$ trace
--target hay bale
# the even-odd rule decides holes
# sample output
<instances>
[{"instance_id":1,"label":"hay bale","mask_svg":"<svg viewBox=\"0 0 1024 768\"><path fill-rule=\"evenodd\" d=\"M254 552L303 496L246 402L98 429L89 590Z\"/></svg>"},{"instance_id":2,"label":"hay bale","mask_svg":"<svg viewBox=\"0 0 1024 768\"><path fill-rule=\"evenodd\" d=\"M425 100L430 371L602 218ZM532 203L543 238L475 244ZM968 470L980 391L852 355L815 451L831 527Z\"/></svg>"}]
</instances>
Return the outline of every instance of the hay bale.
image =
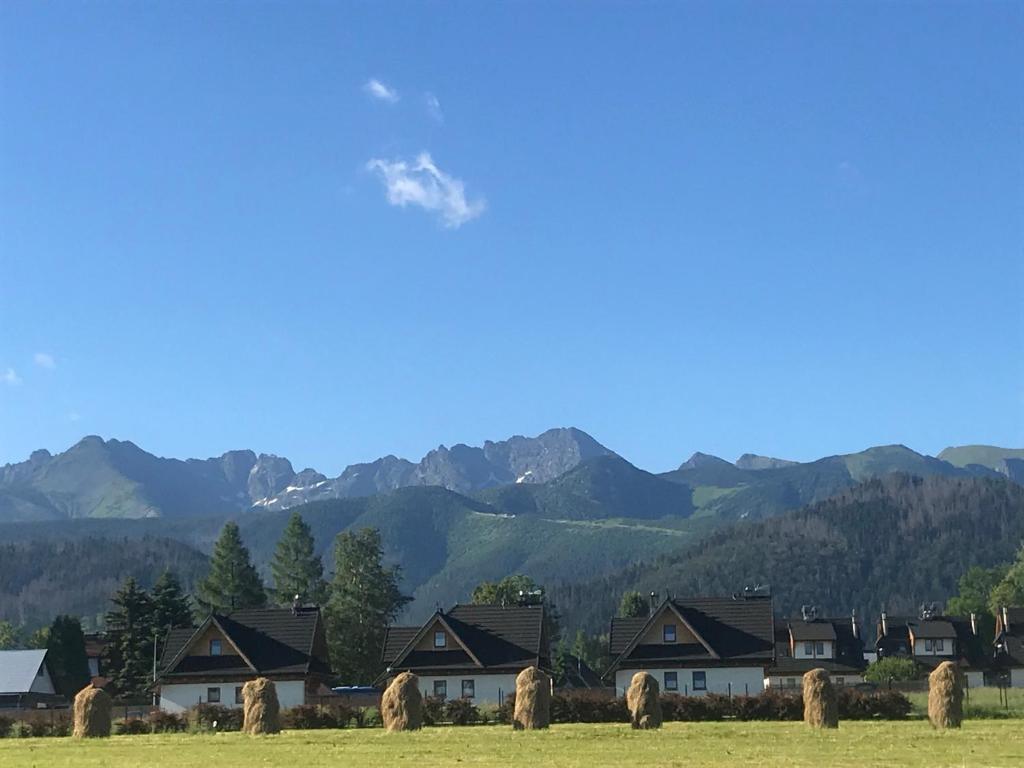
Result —
<instances>
[{"instance_id":1,"label":"hay bale","mask_svg":"<svg viewBox=\"0 0 1024 768\"><path fill-rule=\"evenodd\" d=\"M661 705L659 699L660 690L656 679L651 675L645 672L637 672L633 677L626 695L627 706L630 713L630 721L633 729L655 729L661 727L663 719Z\"/></svg>"},{"instance_id":2,"label":"hay bale","mask_svg":"<svg viewBox=\"0 0 1024 768\"><path fill-rule=\"evenodd\" d=\"M515 730L524 730L547 729L550 724L551 696L551 678L537 667L531 666L520 672L516 679L515 704L513 718L513 726Z\"/></svg>"},{"instance_id":3,"label":"hay bale","mask_svg":"<svg viewBox=\"0 0 1024 768\"><path fill-rule=\"evenodd\" d=\"M73 736L77 738L88 738L109 737L111 733L112 719L111 720L112 702L110 696L103 690L90 684L81 690L75 697L73 705Z\"/></svg>"},{"instance_id":4,"label":"hay bale","mask_svg":"<svg viewBox=\"0 0 1024 768\"><path fill-rule=\"evenodd\" d=\"M933 727L940 729L961 727L963 716L964 677L956 664L950 661L944 661L929 676L928 716Z\"/></svg>"},{"instance_id":5,"label":"hay bale","mask_svg":"<svg viewBox=\"0 0 1024 768\"><path fill-rule=\"evenodd\" d=\"M384 726L388 731L406 731L419 730L423 724L423 698L419 688L419 681L417 676L409 672L404 672L395 677L382 696L380 712Z\"/></svg>"},{"instance_id":6,"label":"hay bale","mask_svg":"<svg viewBox=\"0 0 1024 768\"><path fill-rule=\"evenodd\" d=\"M839 724L837 695L827 671L821 668L816 668L805 673L803 677L803 688L804 722L813 727L820 728L837 728Z\"/></svg>"},{"instance_id":7,"label":"hay bale","mask_svg":"<svg viewBox=\"0 0 1024 768\"><path fill-rule=\"evenodd\" d=\"M251 734L275 734L281 731L281 722L279 702L274 682L266 678L261 677L245 683L242 689L243 703L243 732Z\"/></svg>"}]
</instances>

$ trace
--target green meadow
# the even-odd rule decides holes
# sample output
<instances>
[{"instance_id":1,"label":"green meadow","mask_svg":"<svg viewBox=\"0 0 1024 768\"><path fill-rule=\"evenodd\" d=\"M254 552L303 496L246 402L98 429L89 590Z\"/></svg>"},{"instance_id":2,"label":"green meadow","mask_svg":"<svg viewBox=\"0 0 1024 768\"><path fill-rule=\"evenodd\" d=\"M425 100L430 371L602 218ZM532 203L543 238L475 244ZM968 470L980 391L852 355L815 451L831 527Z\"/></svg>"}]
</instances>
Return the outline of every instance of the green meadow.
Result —
<instances>
[{"instance_id":1,"label":"green meadow","mask_svg":"<svg viewBox=\"0 0 1024 768\"><path fill-rule=\"evenodd\" d=\"M0 764L3 768L159 766L221 768L265 766L382 768L407 765L422 768L461 766L577 766L587 768L598 766L677 766L685 768L704 766L737 766L813 768L851 766L899 766L903 768L934 768L976 766L1011 768L1024 767L1024 729L1017 719L968 721L960 731L935 732L926 721L848 722L835 731L815 732L800 723L670 723L658 732L637 732L620 724L555 725L547 732L516 733L506 726L439 727L408 734L389 734L381 730L290 731L273 737L249 737L239 733L121 736L85 742L64 738L0 740Z\"/></svg>"}]
</instances>

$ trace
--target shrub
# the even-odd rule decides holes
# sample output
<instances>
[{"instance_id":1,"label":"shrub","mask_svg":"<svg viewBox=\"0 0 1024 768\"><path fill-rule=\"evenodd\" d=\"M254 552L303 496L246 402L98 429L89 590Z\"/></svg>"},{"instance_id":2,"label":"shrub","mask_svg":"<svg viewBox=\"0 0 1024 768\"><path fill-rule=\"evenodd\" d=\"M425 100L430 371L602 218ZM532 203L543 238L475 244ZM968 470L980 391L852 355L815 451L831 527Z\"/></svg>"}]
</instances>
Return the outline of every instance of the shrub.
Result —
<instances>
[{"instance_id":1,"label":"shrub","mask_svg":"<svg viewBox=\"0 0 1024 768\"><path fill-rule=\"evenodd\" d=\"M13 719L5 716L0 716L0 738L4 738L8 736L14 723Z\"/></svg>"},{"instance_id":2,"label":"shrub","mask_svg":"<svg viewBox=\"0 0 1024 768\"><path fill-rule=\"evenodd\" d=\"M864 679L879 685L886 685L891 681L900 682L918 679L919 673L917 666L912 659L903 657L886 657L877 660L869 665L863 675Z\"/></svg>"},{"instance_id":3,"label":"shrub","mask_svg":"<svg viewBox=\"0 0 1024 768\"><path fill-rule=\"evenodd\" d=\"M188 727L188 721L184 715L164 711L157 709L149 713L148 720L151 732L156 733L169 733L184 732Z\"/></svg>"},{"instance_id":4,"label":"shrub","mask_svg":"<svg viewBox=\"0 0 1024 768\"><path fill-rule=\"evenodd\" d=\"M495 712L495 718L497 723L504 725L511 724L513 718L515 702L514 692L506 695L501 704L496 707ZM554 701L551 706L554 710Z\"/></svg>"},{"instance_id":5,"label":"shrub","mask_svg":"<svg viewBox=\"0 0 1024 768\"><path fill-rule=\"evenodd\" d=\"M115 734L124 735L135 735L148 734L152 732L152 727L149 721L141 718L129 718L116 721L113 729Z\"/></svg>"},{"instance_id":6,"label":"shrub","mask_svg":"<svg viewBox=\"0 0 1024 768\"><path fill-rule=\"evenodd\" d=\"M345 727L351 718L351 711L346 707L333 708L325 706L300 705L284 711L284 728L302 730L331 729Z\"/></svg>"},{"instance_id":7,"label":"shrub","mask_svg":"<svg viewBox=\"0 0 1024 768\"><path fill-rule=\"evenodd\" d=\"M803 705L801 697L783 693L778 691L768 690L756 696L748 696L736 697L733 701L734 716L739 720L746 721L800 721L803 716Z\"/></svg>"},{"instance_id":8,"label":"shrub","mask_svg":"<svg viewBox=\"0 0 1024 768\"><path fill-rule=\"evenodd\" d=\"M362 710L362 718L363 726L369 728L380 727L384 724L379 709L376 707L367 707Z\"/></svg>"},{"instance_id":9,"label":"shrub","mask_svg":"<svg viewBox=\"0 0 1024 768\"><path fill-rule=\"evenodd\" d=\"M908 698L900 692L892 691L885 691L865 692L850 688L840 688L837 695L840 718L853 720L874 719L904 719L911 710L911 704Z\"/></svg>"},{"instance_id":10,"label":"shrub","mask_svg":"<svg viewBox=\"0 0 1024 768\"><path fill-rule=\"evenodd\" d=\"M23 721L15 721L12 726L8 735L13 738L29 738L33 736L31 724Z\"/></svg>"},{"instance_id":11,"label":"shrub","mask_svg":"<svg viewBox=\"0 0 1024 768\"><path fill-rule=\"evenodd\" d=\"M189 710L188 719L190 727L194 730L203 731L211 730L224 731L241 731L243 714L241 709L225 707L217 704L201 703L196 705Z\"/></svg>"},{"instance_id":12,"label":"shrub","mask_svg":"<svg viewBox=\"0 0 1024 768\"><path fill-rule=\"evenodd\" d=\"M444 700L438 697L429 696L423 698L423 721L424 725L432 726L440 724L444 719L444 712L445 704Z\"/></svg>"},{"instance_id":13,"label":"shrub","mask_svg":"<svg viewBox=\"0 0 1024 768\"><path fill-rule=\"evenodd\" d=\"M447 721L458 726L468 725L480 722L481 718L479 710L473 705L471 701L463 699L453 699L445 704L444 714Z\"/></svg>"},{"instance_id":14,"label":"shrub","mask_svg":"<svg viewBox=\"0 0 1024 768\"><path fill-rule=\"evenodd\" d=\"M594 723L627 722L629 718L624 699L615 698L604 692L591 690L559 691L552 697L551 712L551 723Z\"/></svg>"}]
</instances>

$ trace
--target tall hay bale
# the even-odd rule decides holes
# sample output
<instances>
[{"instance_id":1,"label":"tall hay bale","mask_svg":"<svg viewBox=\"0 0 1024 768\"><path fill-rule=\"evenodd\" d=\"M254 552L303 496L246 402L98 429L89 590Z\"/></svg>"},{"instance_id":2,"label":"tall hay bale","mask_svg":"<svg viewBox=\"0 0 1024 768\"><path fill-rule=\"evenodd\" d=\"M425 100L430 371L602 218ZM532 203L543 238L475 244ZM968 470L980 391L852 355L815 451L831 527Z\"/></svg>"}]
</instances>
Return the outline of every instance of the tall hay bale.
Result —
<instances>
[{"instance_id":1,"label":"tall hay bale","mask_svg":"<svg viewBox=\"0 0 1024 768\"><path fill-rule=\"evenodd\" d=\"M382 696L380 711L384 727L389 731L406 731L419 730L423 725L423 698L419 688L419 681L417 676L409 672L404 672L395 677Z\"/></svg>"},{"instance_id":2,"label":"tall hay bale","mask_svg":"<svg viewBox=\"0 0 1024 768\"><path fill-rule=\"evenodd\" d=\"M950 661L944 661L929 676L928 717L933 726L940 729L961 727L963 716L963 693L964 683L962 674L956 664Z\"/></svg>"},{"instance_id":3,"label":"tall hay bale","mask_svg":"<svg viewBox=\"0 0 1024 768\"><path fill-rule=\"evenodd\" d=\"M630 715L631 726L635 729L653 729L660 728L663 720L661 705L659 699L660 690L656 679L651 675L645 672L637 672L633 677L629 688L626 694L626 700Z\"/></svg>"},{"instance_id":4,"label":"tall hay bale","mask_svg":"<svg viewBox=\"0 0 1024 768\"><path fill-rule=\"evenodd\" d=\"M266 678L261 677L245 683L242 689L243 703L243 732L251 734L275 734L281 731L281 722L279 702L274 682Z\"/></svg>"},{"instance_id":5,"label":"tall hay bale","mask_svg":"<svg viewBox=\"0 0 1024 768\"><path fill-rule=\"evenodd\" d=\"M821 668L816 668L805 673L803 677L803 688L804 722L813 727L820 728L837 728L839 724L837 695L827 671Z\"/></svg>"},{"instance_id":6,"label":"tall hay bale","mask_svg":"<svg viewBox=\"0 0 1024 768\"><path fill-rule=\"evenodd\" d=\"M515 730L524 730L547 729L550 724L551 696L551 678L537 667L531 666L520 672L516 679L515 707L513 717L513 726Z\"/></svg>"},{"instance_id":7,"label":"tall hay bale","mask_svg":"<svg viewBox=\"0 0 1024 768\"><path fill-rule=\"evenodd\" d=\"M88 738L109 737L111 733L111 723L112 702L110 697L105 691L90 684L81 690L75 697L73 705L73 736L77 738Z\"/></svg>"}]
</instances>

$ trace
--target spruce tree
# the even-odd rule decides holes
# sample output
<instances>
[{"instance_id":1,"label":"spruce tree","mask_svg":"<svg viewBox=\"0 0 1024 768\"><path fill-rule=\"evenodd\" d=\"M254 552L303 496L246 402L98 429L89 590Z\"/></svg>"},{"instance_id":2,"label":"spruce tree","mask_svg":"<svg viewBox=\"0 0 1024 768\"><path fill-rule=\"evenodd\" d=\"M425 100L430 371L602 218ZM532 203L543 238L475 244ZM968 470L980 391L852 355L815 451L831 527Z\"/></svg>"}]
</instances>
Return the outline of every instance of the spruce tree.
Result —
<instances>
[{"instance_id":1,"label":"spruce tree","mask_svg":"<svg viewBox=\"0 0 1024 768\"><path fill-rule=\"evenodd\" d=\"M310 528L303 519L300 513L296 511L291 516L278 543L271 567L274 583L274 600L281 605L290 605L297 594L302 602L313 602L321 605L325 601L326 587L323 577L323 567L321 559L315 553L315 543Z\"/></svg>"},{"instance_id":2,"label":"spruce tree","mask_svg":"<svg viewBox=\"0 0 1024 768\"><path fill-rule=\"evenodd\" d=\"M58 693L70 699L89 683L91 676L86 653L84 633L79 618L63 615L56 617L49 630L47 645L47 660L54 679L55 687Z\"/></svg>"},{"instance_id":3,"label":"spruce tree","mask_svg":"<svg viewBox=\"0 0 1024 768\"><path fill-rule=\"evenodd\" d=\"M170 628L179 627L188 627L193 625L193 617L189 597L184 592L176 575L166 569L157 580L151 592L153 607L153 623L154 629L162 640Z\"/></svg>"},{"instance_id":4,"label":"spruce tree","mask_svg":"<svg viewBox=\"0 0 1024 768\"><path fill-rule=\"evenodd\" d=\"M623 593L619 608L619 617L628 618L637 618L649 616L650 611L650 607L647 600L638 592L634 591Z\"/></svg>"},{"instance_id":5,"label":"spruce tree","mask_svg":"<svg viewBox=\"0 0 1024 768\"><path fill-rule=\"evenodd\" d=\"M109 642L107 653L107 665L111 672L113 688L118 695L129 698L140 698L145 696L145 689L151 681L153 654L152 602L149 596L131 576L111 599L114 608L106 614L106 620Z\"/></svg>"},{"instance_id":6,"label":"spruce tree","mask_svg":"<svg viewBox=\"0 0 1024 768\"><path fill-rule=\"evenodd\" d=\"M263 585L255 568L251 563L249 551L242 543L238 525L229 521L224 527L214 547L209 574L197 586L197 600L204 610L215 612L223 612L265 606L267 599Z\"/></svg>"},{"instance_id":7,"label":"spruce tree","mask_svg":"<svg viewBox=\"0 0 1024 768\"><path fill-rule=\"evenodd\" d=\"M340 680L347 684L366 684L371 682L380 671L380 655L386 629L410 599L402 595L399 589L400 571L398 567L384 568L380 533L376 529L368 528L355 533L347 532L338 535L335 542L335 572L326 611L328 642L333 667Z\"/></svg>"}]
</instances>

